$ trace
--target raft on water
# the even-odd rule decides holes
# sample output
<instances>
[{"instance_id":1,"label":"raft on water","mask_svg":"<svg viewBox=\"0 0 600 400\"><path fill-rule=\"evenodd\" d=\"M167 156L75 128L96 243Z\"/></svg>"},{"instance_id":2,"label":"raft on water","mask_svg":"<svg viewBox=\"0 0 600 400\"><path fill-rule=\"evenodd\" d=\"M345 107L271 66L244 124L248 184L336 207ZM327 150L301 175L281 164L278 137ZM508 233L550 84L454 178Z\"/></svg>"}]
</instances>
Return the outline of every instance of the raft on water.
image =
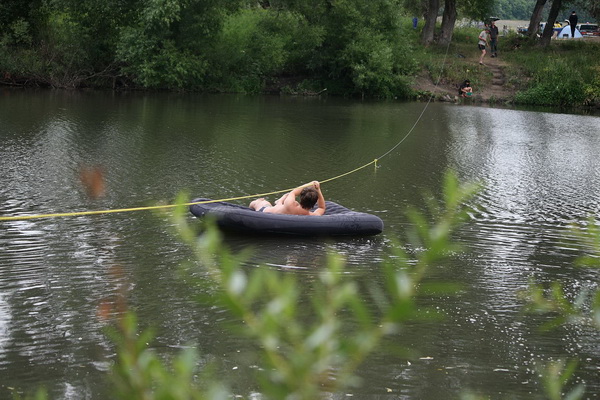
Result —
<instances>
[{"instance_id":1,"label":"raft on water","mask_svg":"<svg viewBox=\"0 0 600 400\"><path fill-rule=\"evenodd\" d=\"M370 214L351 210L331 201L326 201L326 211L324 215L318 216L276 214L259 212L248 207L226 202L219 202L195 204L190 205L190 212L198 218L210 217L215 219L217 224L221 229L240 233L259 234L277 234L311 236L357 236L376 235L383 231L383 221L377 216ZM210 199L199 198L192 200L192 203L211 201Z\"/></svg>"}]
</instances>

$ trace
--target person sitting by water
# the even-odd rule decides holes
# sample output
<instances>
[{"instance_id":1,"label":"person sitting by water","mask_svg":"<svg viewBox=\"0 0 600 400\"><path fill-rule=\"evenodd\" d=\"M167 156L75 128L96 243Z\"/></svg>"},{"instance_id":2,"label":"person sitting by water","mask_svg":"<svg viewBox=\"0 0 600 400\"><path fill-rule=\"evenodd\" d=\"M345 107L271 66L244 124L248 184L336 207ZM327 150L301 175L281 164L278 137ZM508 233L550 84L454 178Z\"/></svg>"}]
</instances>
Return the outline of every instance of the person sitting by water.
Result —
<instances>
[{"instance_id":1,"label":"person sitting by water","mask_svg":"<svg viewBox=\"0 0 600 400\"><path fill-rule=\"evenodd\" d=\"M256 199L251 202L249 206L252 209L261 212L278 214L307 215L320 216L324 214L326 210L326 204L318 181L314 181L310 183L300 186L285 194L272 205L270 202L263 198ZM317 204L318 208L314 211L310 210ZM300 202L296 201L296 196L300 196Z\"/></svg>"},{"instance_id":2,"label":"person sitting by water","mask_svg":"<svg viewBox=\"0 0 600 400\"><path fill-rule=\"evenodd\" d=\"M459 95L463 97L471 96L472 94L472 89L469 80L466 80L460 85L459 90Z\"/></svg>"}]
</instances>

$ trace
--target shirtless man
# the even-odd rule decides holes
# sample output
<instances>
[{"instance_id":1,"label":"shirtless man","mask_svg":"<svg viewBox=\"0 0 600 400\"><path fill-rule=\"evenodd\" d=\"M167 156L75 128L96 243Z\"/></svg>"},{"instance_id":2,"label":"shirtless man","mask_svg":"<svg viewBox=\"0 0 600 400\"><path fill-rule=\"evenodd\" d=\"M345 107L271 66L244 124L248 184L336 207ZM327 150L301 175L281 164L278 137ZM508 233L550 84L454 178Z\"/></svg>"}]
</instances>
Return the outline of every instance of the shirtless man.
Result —
<instances>
[{"instance_id":1,"label":"shirtless man","mask_svg":"<svg viewBox=\"0 0 600 400\"><path fill-rule=\"evenodd\" d=\"M318 181L314 181L308 184L300 186L285 194L273 204L263 198L256 199L250 203L249 207L260 212L280 214L307 215L319 216L324 214L326 209L326 204L324 198L320 189L320 185ZM314 211L309 211L317 204L318 208ZM300 202L296 201L296 196L300 196Z\"/></svg>"}]
</instances>

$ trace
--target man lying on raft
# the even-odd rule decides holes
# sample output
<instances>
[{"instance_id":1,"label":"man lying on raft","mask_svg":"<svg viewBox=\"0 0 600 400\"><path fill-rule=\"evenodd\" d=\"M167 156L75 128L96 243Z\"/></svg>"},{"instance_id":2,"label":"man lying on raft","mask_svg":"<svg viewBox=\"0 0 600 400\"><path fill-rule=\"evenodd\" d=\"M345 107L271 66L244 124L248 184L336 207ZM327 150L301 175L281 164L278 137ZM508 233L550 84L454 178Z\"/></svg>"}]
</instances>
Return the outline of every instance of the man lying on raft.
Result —
<instances>
[{"instance_id":1,"label":"man lying on raft","mask_svg":"<svg viewBox=\"0 0 600 400\"><path fill-rule=\"evenodd\" d=\"M324 198L320 189L320 185L318 181L314 181L308 184L300 186L285 194L273 204L263 198L256 199L250 203L249 207L260 212L280 214L305 215L310 215L319 216L325 214L326 206ZM309 211L317 204L318 208L314 211ZM296 196L300 196L300 202L296 201Z\"/></svg>"}]
</instances>

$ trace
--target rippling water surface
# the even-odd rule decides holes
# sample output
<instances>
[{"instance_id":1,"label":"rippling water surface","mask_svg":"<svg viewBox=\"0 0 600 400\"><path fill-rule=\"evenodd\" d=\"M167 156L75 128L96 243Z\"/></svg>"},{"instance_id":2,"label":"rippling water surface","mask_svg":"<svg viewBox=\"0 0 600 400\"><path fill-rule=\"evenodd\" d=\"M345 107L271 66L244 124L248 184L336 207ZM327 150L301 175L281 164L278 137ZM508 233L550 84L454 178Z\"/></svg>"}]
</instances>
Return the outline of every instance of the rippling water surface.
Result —
<instances>
[{"instance_id":1,"label":"rippling water surface","mask_svg":"<svg viewBox=\"0 0 600 400\"><path fill-rule=\"evenodd\" d=\"M573 260L585 247L564 237L570 225L600 214L600 121L599 117L431 103L417 127L396 150L372 167L324 185L325 196L350 208L375 213L385 221L385 233L376 237L336 239L261 238L228 235L225 242L235 250L254 248L248 268L269 268L299 276L307 291L331 249L346 256L349 274L360 283L382 282L381 263L410 226L404 212L408 206L422 207L424 193L439 193L444 170L454 169L462 180L484 183L469 220L455 238L464 246L461 253L432 273L435 280L460 283L463 289L455 296L422 300L445 314L444 320L409 325L392 341L415 352L411 360L388 351L376 353L359 369L364 385L332 397L441 399L456 398L466 390L495 398L544 398L537 368L553 359L574 358L581 360L576 380L586 382L588 398L600 397L600 336L595 330L575 325L542 334L538 328L545 318L525 316L517 294L533 279L541 282L562 281L570 294L597 287L599 271L573 267ZM367 103L332 99L151 94L127 94L4 91L0 95L0 215L39 214L131 207L170 202L180 191L213 199L286 189L313 179L323 180L353 169L380 156L405 136L426 105L422 103ZM115 354L98 313L102 306L115 301L115 291L124 289L143 326L154 326L158 338L153 345L160 354L170 355L187 346L196 346L205 361L214 361L235 392L245 397L255 391L252 345L230 333L220 322L233 318L223 310L195 301L198 288L191 287L177 273L180 266L192 259L190 251L173 235L168 221L150 211L115 214L0 222L0 398L11 397L11 393L45 385L54 399L102 399L109 396L106 373ZM106 196L91 200L80 185L79 174L86 167L99 167L106 180Z\"/></svg>"}]
</instances>

